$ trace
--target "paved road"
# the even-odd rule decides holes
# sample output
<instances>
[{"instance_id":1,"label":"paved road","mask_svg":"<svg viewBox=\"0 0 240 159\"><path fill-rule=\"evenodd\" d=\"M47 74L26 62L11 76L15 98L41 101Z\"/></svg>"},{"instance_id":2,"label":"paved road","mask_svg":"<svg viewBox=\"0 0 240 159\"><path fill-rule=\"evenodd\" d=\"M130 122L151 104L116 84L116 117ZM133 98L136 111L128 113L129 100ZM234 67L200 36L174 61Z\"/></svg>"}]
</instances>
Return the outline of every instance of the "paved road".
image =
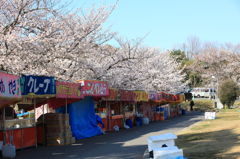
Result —
<instances>
[{"instance_id":1,"label":"paved road","mask_svg":"<svg viewBox=\"0 0 240 159\"><path fill-rule=\"evenodd\" d=\"M192 113L184 116L175 118L170 120L150 123L150 125L146 125L139 127L135 127L131 129L125 130L120 130L120 132L114 132L104 135L93 137L88 139L84 139L75 144L67 146L47 147L38 147L37 149L33 148L17 151L17 159L45 159L43 158L52 159L113 159L137 159L142 158L143 154L147 147L147 137L150 136L170 132L174 133L197 122L202 120L203 116L198 113Z\"/></svg>"}]
</instances>

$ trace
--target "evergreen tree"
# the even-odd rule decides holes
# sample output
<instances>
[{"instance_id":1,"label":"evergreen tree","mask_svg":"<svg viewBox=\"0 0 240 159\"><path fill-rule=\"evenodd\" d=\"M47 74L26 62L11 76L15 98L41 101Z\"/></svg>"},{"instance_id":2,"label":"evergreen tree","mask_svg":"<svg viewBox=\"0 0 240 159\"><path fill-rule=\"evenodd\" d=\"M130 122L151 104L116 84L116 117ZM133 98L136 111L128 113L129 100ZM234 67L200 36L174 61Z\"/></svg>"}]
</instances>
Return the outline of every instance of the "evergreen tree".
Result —
<instances>
[{"instance_id":1,"label":"evergreen tree","mask_svg":"<svg viewBox=\"0 0 240 159\"><path fill-rule=\"evenodd\" d=\"M228 79L230 80L227 80L223 82L222 83L219 88L219 96L220 100L224 106L227 106L229 108L233 105L236 99L239 95L239 87L236 82L233 82L235 81Z\"/></svg>"}]
</instances>

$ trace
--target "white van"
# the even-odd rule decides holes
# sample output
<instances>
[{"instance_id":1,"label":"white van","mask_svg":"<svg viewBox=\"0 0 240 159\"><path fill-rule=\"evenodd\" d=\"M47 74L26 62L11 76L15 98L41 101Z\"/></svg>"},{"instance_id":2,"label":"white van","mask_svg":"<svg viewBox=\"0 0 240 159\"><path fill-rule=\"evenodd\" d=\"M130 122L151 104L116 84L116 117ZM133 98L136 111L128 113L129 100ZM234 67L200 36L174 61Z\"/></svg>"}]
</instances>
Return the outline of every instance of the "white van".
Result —
<instances>
[{"instance_id":1,"label":"white van","mask_svg":"<svg viewBox=\"0 0 240 159\"><path fill-rule=\"evenodd\" d=\"M196 98L206 98L215 99L216 93L215 89L211 88L193 88L191 91L193 97Z\"/></svg>"}]
</instances>

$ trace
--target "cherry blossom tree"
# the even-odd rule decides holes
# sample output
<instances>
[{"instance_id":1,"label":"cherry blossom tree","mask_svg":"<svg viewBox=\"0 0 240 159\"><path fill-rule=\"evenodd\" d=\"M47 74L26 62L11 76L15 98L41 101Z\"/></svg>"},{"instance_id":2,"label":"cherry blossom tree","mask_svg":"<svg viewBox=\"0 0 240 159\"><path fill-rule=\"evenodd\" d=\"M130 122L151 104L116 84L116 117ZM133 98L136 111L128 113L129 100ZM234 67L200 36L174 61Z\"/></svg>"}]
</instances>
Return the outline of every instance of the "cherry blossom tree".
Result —
<instances>
[{"instance_id":1,"label":"cherry blossom tree","mask_svg":"<svg viewBox=\"0 0 240 159\"><path fill-rule=\"evenodd\" d=\"M109 82L110 86L117 88L125 89L165 91L176 91L183 88L182 80L183 76L178 69L178 65L169 55L169 53L160 53L159 50L147 47L141 45L142 39L131 41L116 38L115 33L103 28L102 26L114 8L115 7L107 7L93 8L87 11L79 9L73 12L65 11L62 6L59 6L60 1L46 0L1 0L0 5L0 69L16 74L28 74L54 76L58 79L73 81L81 79L105 80ZM118 46L111 46L106 43L114 37Z\"/></svg>"},{"instance_id":2,"label":"cherry blossom tree","mask_svg":"<svg viewBox=\"0 0 240 159\"><path fill-rule=\"evenodd\" d=\"M98 71L92 71L97 73L98 78L96 79L106 80L109 82L110 86L122 89L142 90L155 91L169 91L173 92L182 91L186 85L183 81L185 74L178 68L180 68L177 62L172 58L168 52L164 53L161 52L157 49L142 46L140 41L130 41L118 40L119 48L107 47L107 51L103 54L104 56L97 58L97 64L100 64Z\"/></svg>"},{"instance_id":3,"label":"cherry blossom tree","mask_svg":"<svg viewBox=\"0 0 240 159\"><path fill-rule=\"evenodd\" d=\"M196 55L196 60L192 68L201 72L206 78L211 79L212 76L216 77L219 81L226 79L231 79L237 82L240 82L240 54L236 52L237 50L233 49L236 51L234 53L233 50L229 48L221 47L214 45L210 46L209 44L208 47L205 48L202 53L197 56Z\"/></svg>"},{"instance_id":4,"label":"cherry blossom tree","mask_svg":"<svg viewBox=\"0 0 240 159\"><path fill-rule=\"evenodd\" d=\"M1 55L0 62L1 68L15 74L20 73L50 75L55 76L61 79L66 79L71 78L75 72L80 71L84 62L84 58L93 51L96 45L100 45L112 38L114 34L103 29L102 25L112 11L105 7L94 9L94 8L87 12L79 10L65 13L58 6L59 1L45 0L4 0L0 2L0 57Z\"/></svg>"},{"instance_id":5,"label":"cherry blossom tree","mask_svg":"<svg viewBox=\"0 0 240 159\"><path fill-rule=\"evenodd\" d=\"M162 91L171 92L171 93L183 91L187 84L187 82L183 82L184 80L185 75L180 68L179 64L176 61L176 60L171 57L169 52L165 52L163 53L157 52L150 60L145 63L148 64L148 78L146 78L145 82L148 87L145 89L151 90Z\"/></svg>"}]
</instances>

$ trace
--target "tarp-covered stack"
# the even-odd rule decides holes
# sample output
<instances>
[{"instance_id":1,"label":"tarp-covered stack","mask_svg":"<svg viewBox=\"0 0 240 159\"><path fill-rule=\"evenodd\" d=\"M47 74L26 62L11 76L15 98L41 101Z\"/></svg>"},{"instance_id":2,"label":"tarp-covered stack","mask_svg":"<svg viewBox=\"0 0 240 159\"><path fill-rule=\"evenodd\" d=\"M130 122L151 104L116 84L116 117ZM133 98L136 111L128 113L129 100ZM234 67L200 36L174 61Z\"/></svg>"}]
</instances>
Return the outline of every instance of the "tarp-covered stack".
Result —
<instances>
[{"instance_id":1,"label":"tarp-covered stack","mask_svg":"<svg viewBox=\"0 0 240 159\"><path fill-rule=\"evenodd\" d=\"M75 138L73 137L72 136L72 132L70 126L69 115L67 109L67 105L78 101L83 98L81 91L81 84L79 83L75 83L56 81L56 98L51 98L48 102L49 107L55 109L61 110L59 114L55 113L56 114L47 114L45 118L45 128L46 144L49 145L62 145L71 144L75 142Z\"/></svg>"},{"instance_id":2,"label":"tarp-covered stack","mask_svg":"<svg viewBox=\"0 0 240 159\"><path fill-rule=\"evenodd\" d=\"M81 93L83 96L85 98L79 101L68 105L68 112L70 116L70 122L71 128L73 135L76 139L81 139L90 137L98 135L102 133L101 129L98 125L97 117L95 114L94 106L95 102L94 98L95 99L97 100L98 98L105 97L109 95L109 90L107 82L101 81L96 81L86 80L82 81L78 81L81 85Z\"/></svg>"}]
</instances>

